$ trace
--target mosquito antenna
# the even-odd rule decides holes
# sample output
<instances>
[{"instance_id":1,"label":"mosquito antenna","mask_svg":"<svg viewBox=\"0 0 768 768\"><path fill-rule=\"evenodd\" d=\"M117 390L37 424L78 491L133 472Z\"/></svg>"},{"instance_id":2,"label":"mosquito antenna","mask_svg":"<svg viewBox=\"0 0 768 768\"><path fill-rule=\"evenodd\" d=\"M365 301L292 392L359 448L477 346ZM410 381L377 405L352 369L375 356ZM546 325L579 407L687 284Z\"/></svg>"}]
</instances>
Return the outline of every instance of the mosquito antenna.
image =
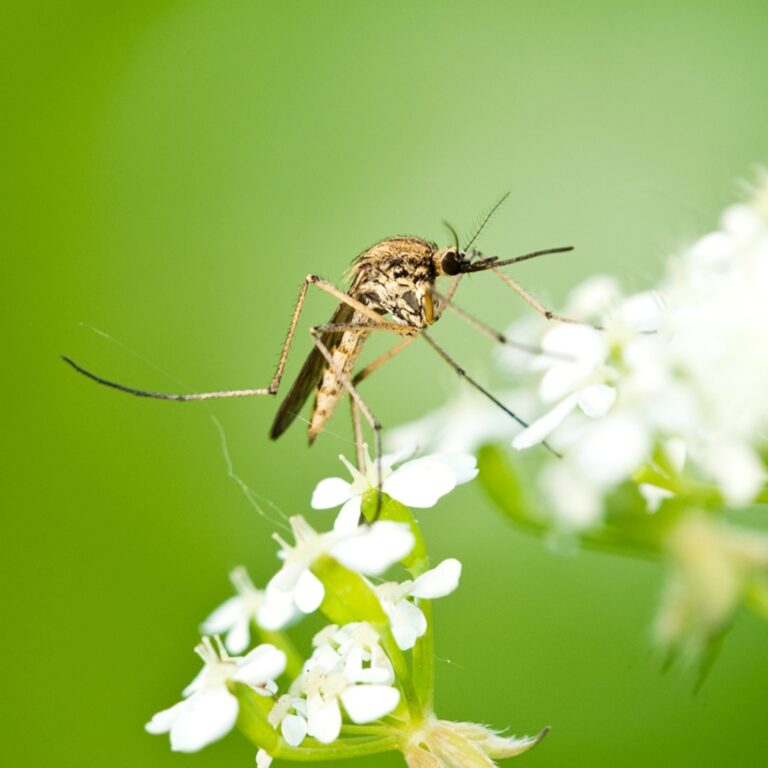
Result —
<instances>
[{"instance_id":1,"label":"mosquito antenna","mask_svg":"<svg viewBox=\"0 0 768 768\"><path fill-rule=\"evenodd\" d=\"M457 255L460 251L459 236L455 228L448 222L444 220L443 223L449 231L453 237Z\"/></svg>"},{"instance_id":2,"label":"mosquito antenna","mask_svg":"<svg viewBox=\"0 0 768 768\"><path fill-rule=\"evenodd\" d=\"M472 245L481 233L491 218L509 196L511 192L507 191L494 205L486 215L466 245L463 250L466 252Z\"/></svg>"}]
</instances>

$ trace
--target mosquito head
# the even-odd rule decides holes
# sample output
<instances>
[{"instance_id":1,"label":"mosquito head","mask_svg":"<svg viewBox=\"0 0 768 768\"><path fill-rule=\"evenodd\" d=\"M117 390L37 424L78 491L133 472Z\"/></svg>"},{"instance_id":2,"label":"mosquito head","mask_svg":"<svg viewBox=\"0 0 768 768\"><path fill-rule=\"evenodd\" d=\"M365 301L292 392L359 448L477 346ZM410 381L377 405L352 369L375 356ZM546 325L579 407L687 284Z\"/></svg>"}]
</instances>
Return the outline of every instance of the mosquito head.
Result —
<instances>
[{"instance_id":1,"label":"mosquito head","mask_svg":"<svg viewBox=\"0 0 768 768\"><path fill-rule=\"evenodd\" d=\"M469 265L470 261L466 254L455 246L450 246L436 251L433 258L436 271L438 275L451 276L455 276L467 270L465 265Z\"/></svg>"}]
</instances>

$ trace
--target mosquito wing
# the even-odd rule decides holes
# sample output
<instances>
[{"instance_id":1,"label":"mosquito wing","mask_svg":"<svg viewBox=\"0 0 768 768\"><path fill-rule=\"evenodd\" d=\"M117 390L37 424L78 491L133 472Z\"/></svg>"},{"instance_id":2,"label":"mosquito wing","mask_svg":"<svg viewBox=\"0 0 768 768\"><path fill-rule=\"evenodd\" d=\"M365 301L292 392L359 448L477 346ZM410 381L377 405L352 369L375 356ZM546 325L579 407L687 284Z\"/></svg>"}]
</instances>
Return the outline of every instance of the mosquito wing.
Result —
<instances>
[{"instance_id":1,"label":"mosquito wing","mask_svg":"<svg viewBox=\"0 0 768 768\"><path fill-rule=\"evenodd\" d=\"M319 385L324 370L327 365L327 361L317 347L313 347L286 397L281 403L270 431L270 438L277 439L292 424L309 396ZM328 324L345 324L351 322L355 311L349 304L341 303L330 320ZM321 337L321 341L328 350L332 352L342 338L342 331L327 331Z\"/></svg>"}]
</instances>

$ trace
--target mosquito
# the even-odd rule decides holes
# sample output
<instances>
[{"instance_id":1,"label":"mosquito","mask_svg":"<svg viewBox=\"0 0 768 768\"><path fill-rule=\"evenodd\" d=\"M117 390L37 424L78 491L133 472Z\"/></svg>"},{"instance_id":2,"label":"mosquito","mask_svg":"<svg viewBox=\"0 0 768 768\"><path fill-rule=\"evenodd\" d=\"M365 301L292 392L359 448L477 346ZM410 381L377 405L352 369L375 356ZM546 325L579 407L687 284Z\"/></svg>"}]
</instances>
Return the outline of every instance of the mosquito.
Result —
<instances>
[{"instance_id":1,"label":"mosquito","mask_svg":"<svg viewBox=\"0 0 768 768\"><path fill-rule=\"evenodd\" d=\"M241 397L277 395L308 290L312 285L340 302L329 322L310 328L313 347L277 412L269 434L272 439L278 439L294 421L311 393L316 392L308 426L309 443L315 441L345 394L349 394L358 466L363 470L366 457L361 414L373 432L375 461L381 479L381 424L357 390L363 381L421 336L455 372L521 426L526 427L527 423L466 372L428 332L448 309L495 342L520 347L534 353L542 351L513 341L456 305L452 299L464 275L486 271L493 272L522 299L547 319L571 323L581 322L556 314L539 302L504 272L502 268L544 255L572 251L572 246L549 248L506 259L487 257L471 246L507 194L490 211L465 246L461 249L456 231L448 225L454 240L453 245L440 248L434 243L414 236L395 236L380 241L359 255L348 270L350 285L346 292L315 274L308 274L302 284L274 374L268 387L183 394L173 394L138 389L108 380L87 370L65 355L62 359L78 372L101 384L135 396L184 402ZM386 352L355 373L355 368L367 339L373 332L385 332L399 337L398 342ZM445 292L437 291L437 280L443 277L452 279Z\"/></svg>"}]
</instances>

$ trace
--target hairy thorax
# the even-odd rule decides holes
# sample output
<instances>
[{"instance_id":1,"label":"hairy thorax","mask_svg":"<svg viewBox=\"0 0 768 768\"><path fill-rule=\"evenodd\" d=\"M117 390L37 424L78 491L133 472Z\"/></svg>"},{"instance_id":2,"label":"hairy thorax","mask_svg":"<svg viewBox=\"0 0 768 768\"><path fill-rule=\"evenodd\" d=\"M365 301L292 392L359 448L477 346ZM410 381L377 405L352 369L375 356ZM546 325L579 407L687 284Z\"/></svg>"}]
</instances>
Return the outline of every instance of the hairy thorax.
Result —
<instances>
[{"instance_id":1,"label":"hairy thorax","mask_svg":"<svg viewBox=\"0 0 768 768\"><path fill-rule=\"evenodd\" d=\"M393 237L376 244L358 257L350 270L353 277L349 294L382 314L390 313L394 323L422 328L434 322L432 292L436 276L433 258L437 245L415 237Z\"/></svg>"}]
</instances>

